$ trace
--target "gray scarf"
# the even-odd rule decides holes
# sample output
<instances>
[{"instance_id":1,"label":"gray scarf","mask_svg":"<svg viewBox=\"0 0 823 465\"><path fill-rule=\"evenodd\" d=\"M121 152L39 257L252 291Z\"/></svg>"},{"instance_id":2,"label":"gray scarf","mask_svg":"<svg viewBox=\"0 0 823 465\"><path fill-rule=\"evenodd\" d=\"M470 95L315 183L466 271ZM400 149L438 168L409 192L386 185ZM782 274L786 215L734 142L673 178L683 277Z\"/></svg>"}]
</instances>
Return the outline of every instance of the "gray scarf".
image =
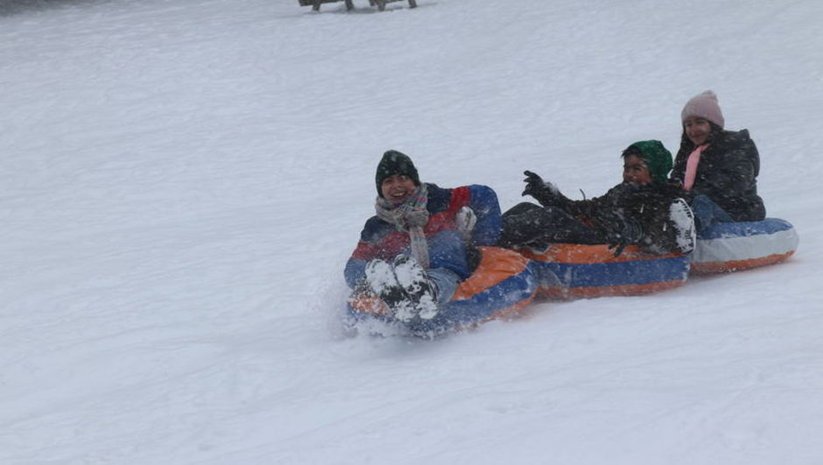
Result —
<instances>
[{"instance_id":1,"label":"gray scarf","mask_svg":"<svg viewBox=\"0 0 823 465\"><path fill-rule=\"evenodd\" d=\"M405 231L409 233L412 256L422 268L428 269L430 263L427 243L423 230L429 219L429 213L426 208L427 202L427 188L426 184L421 184L411 196L401 204L396 205L381 197L377 197L375 207L377 216L383 220L393 225L400 231Z\"/></svg>"}]
</instances>

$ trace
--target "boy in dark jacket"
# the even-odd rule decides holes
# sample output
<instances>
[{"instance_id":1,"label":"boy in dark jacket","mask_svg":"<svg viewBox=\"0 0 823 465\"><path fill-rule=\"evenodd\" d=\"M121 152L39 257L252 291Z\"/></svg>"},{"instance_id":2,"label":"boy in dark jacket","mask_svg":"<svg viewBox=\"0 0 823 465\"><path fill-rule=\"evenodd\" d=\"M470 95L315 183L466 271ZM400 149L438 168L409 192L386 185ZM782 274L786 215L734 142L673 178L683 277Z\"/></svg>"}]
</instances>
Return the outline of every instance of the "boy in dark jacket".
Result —
<instances>
[{"instance_id":1,"label":"boy in dark jacket","mask_svg":"<svg viewBox=\"0 0 823 465\"><path fill-rule=\"evenodd\" d=\"M389 307L393 317L401 321L409 322L417 318L430 319L437 315L439 304L449 301L459 283L472 273L479 258L476 246L495 244L499 238L501 225L500 209L495 191L485 186L473 185L446 190L433 184L421 183L415 166L409 157L391 149L384 154L376 170L375 180L378 195L375 203L376 214L367 221L363 229L357 246L347 263L344 274L348 285L357 293L370 293L381 298Z\"/></svg>"},{"instance_id":2,"label":"boy in dark jacket","mask_svg":"<svg viewBox=\"0 0 823 465\"><path fill-rule=\"evenodd\" d=\"M719 106L717 96L711 91L706 91L689 100L681 112L683 131L680 148L677 154L671 176L672 181L682 186L685 192L684 196L693 208L698 232L718 222L749 221L758 221L765 219L765 206L757 191L756 178L759 174L760 164L758 151L747 130L736 132L724 130L724 118Z\"/></svg>"},{"instance_id":3,"label":"boy in dark jacket","mask_svg":"<svg viewBox=\"0 0 823 465\"><path fill-rule=\"evenodd\" d=\"M627 244L636 244L646 251L660 254L672 252L689 253L695 245L691 211L680 197L681 189L668 183L666 177L672 165L671 153L658 140L635 142L620 154L624 162L623 182L609 190L605 195L587 200L572 201L565 196L552 184L544 181L536 174L526 170L526 187L522 195L532 195L542 206L523 202L503 214L503 232L500 244L507 247L520 246L544 247L550 243L611 244L615 249L615 255L619 255Z\"/></svg>"}]
</instances>

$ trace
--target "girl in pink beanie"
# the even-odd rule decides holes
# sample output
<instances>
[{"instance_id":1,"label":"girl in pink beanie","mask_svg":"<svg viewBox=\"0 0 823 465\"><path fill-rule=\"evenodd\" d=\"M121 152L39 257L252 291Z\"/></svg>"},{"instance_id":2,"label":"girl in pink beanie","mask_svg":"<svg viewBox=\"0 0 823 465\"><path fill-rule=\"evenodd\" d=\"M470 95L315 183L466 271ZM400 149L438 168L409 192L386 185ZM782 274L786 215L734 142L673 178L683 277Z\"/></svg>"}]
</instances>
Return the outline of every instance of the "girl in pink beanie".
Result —
<instances>
[{"instance_id":1,"label":"girl in pink beanie","mask_svg":"<svg viewBox=\"0 0 823 465\"><path fill-rule=\"evenodd\" d=\"M725 120L715 93L708 90L691 98L681 111L682 134L680 148L676 156L670 180L682 185L694 213L698 234L716 222L758 221L765 218L765 206L757 191L756 179L760 166L758 151L747 130L733 131L725 130Z\"/></svg>"}]
</instances>

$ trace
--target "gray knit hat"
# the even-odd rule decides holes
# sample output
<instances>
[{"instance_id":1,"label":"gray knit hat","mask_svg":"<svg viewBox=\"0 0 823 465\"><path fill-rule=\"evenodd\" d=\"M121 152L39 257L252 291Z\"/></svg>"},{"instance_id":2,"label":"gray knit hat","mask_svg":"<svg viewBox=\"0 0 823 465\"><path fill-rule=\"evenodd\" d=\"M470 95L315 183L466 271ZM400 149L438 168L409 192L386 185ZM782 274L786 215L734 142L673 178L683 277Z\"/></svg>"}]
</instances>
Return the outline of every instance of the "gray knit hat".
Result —
<instances>
[{"instance_id":1,"label":"gray knit hat","mask_svg":"<svg viewBox=\"0 0 823 465\"><path fill-rule=\"evenodd\" d=\"M719 105L717 96L712 90L708 90L688 100L681 113L681 121L683 122L690 117L697 117L705 119L715 124L721 128L724 128L724 118Z\"/></svg>"}]
</instances>

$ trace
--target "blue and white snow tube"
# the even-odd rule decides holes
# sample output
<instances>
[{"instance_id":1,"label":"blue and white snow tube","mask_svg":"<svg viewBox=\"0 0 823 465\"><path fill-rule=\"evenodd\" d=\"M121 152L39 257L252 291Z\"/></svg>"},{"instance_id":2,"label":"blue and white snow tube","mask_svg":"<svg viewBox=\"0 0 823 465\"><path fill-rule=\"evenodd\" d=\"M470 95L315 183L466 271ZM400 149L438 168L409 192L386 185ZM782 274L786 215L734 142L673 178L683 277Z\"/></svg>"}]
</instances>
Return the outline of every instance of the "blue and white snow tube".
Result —
<instances>
[{"instance_id":1,"label":"blue and white snow tube","mask_svg":"<svg viewBox=\"0 0 823 465\"><path fill-rule=\"evenodd\" d=\"M776 218L767 218L763 221L749 222L735 222L717 223L698 234L695 250L692 255L691 271L698 273L718 273L749 269L781 262L789 258L797 249L799 238L793 226L787 221Z\"/></svg>"}]
</instances>

